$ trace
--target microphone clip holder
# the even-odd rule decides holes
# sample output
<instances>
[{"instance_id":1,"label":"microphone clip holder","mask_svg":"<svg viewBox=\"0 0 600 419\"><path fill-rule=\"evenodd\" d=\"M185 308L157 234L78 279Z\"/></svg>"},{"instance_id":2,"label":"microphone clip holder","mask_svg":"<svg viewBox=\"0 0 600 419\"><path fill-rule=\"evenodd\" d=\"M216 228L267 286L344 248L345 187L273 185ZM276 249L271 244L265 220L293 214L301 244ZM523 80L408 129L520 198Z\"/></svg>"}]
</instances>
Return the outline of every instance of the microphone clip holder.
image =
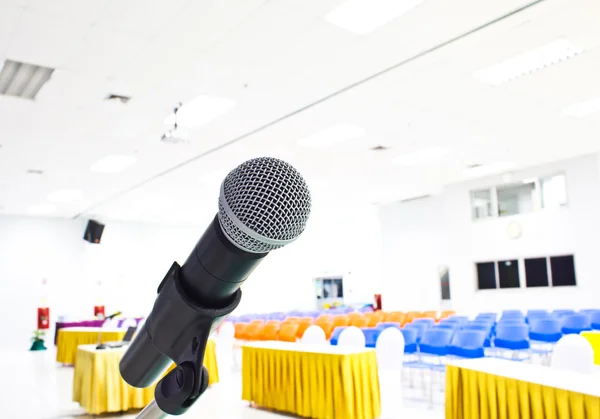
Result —
<instances>
[{"instance_id":1,"label":"microphone clip holder","mask_svg":"<svg viewBox=\"0 0 600 419\"><path fill-rule=\"evenodd\" d=\"M152 371L133 371L133 381L153 380L153 375L159 374L173 361L177 366L158 381L155 390L155 403L162 412L171 415L180 415L186 412L204 392L208 386L208 370L202 365L209 335L238 305L241 299L241 290L238 289L224 308L210 308L199 305L184 288L180 276L180 267L175 261L159 286L155 306L140 333L146 333L152 345L160 354L153 355L161 359L154 364L162 367ZM121 371L124 377L124 362L131 367L135 362L123 358L121 362ZM131 359L138 357L146 358L145 353L131 354Z\"/></svg>"}]
</instances>

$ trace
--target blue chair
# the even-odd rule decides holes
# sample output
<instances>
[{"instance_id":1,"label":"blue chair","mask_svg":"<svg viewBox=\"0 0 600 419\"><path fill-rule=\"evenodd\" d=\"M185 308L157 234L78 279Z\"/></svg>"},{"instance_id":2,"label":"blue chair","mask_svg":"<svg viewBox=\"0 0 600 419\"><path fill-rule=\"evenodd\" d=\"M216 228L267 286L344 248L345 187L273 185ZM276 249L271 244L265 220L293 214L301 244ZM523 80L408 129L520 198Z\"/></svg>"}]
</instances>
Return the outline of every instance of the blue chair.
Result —
<instances>
[{"instance_id":1,"label":"blue chair","mask_svg":"<svg viewBox=\"0 0 600 419\"><path fill-rule=\"evenodd\" d=\"M521 360L529 359L530 353L529 328L528 324L506 323L504 324L500 323L497 328L495 337L493 343L496 350L495 356L502 358L523 361ZM501 354L498 354L498 349L509 351L511 355L510 357L506 357Z\"/></svg>"},{"instance_id":2,"label":"blue chair","mask_svg":"<svg viewBox=\"0 0 600 419\"><path fill-rule=\"evenodd\" d=\"M559 320L551 318L542 318L536 319L534 318L530 323L530 330L529 335L532 352L541 356L542 358L542 364L549 365L550 357L556 343L562 337L561 324Z\"/></svg>"},{"instance_id":3,"label":"blue chair","mask_svg":"<svg viewBox=\"0 0 600 419\"><path fill-rule=\"evenodd\" d=\"M341 327L337 327L334 329L330 339L330 344L336 346L338 342L339 337L341 333L346 327L347 326L339 326Z\"/></svg>"},{"instance_id":4,"label":"blue chair","mask_svg":"<svg viewBox=\"0 0 600 419\"><path fill-rule=\"evenodd\" d=\"M449 346L451 342L453 334L452 330L440 328L433 328L426 330L419 344L419 353L438 357L442 357L448 355Z\"/></svg>"},{"instance_id":5,"label":"blue chair","mask_svg":"<svg viewBox=\"0 0 600 419\"><path fill-rule=\"evenodd\" d=\"M413 329L417 331L417 336L416 340L418 344L419 343L425 331L425 330L429 328L429 325L426 323L409 323L404 326L404 328L406 328Z\"/></svg>"},{"instance_id":6,"label":"blue chair","mask_svg":"<svg viewBox=\"0 0 600 419\"><path fill-rule=\"evenodd\" d=\"M414 355L417 351L417 345L418 329L414 328L409 328L405 327L405 328L400 329L404 337L405 344L404 351L405 355Z\"/></svg>"},{"instance_id":7,"label":"blue chair","mask_svg":"<svg viewBox=\"0 0 600 419\"><path fill-rule=\"evenodd\" d=\"M596 313L592 313L590 316L591 327L595 330L600 330L600 312L594 312Z\"/></svg>"},{"instance_id":8,"label":"blue chair","mask_svg":"<svg viewBox=\"0 0 600 419\"><path fill-rule=\"evenodd\" d=\"M503 316L507 316L518 315L523 316L523 312L520 310L503 310L502 315Z\"/></svg>"},{"instance_id":9,"label":"blue chair","mask_svg":"<svg viewBox=\"0 0 600 419\"><path fill-rule=\"evenodd\" d=\"M462 330L474 330L484 332L486 333L486 337L484 341L484 348L491 348L491 339L493 331L492 326L486 323L478 323L472 322L464 326Z\"/></svg>"},{"instance_id":10,"label":"blue chair","mask_svg":"<svg viewBox=\"0 0 600 419\"><path fill-rule=\"evenodd\" d=\"M575 311L571 309L560 309L558 310L554 310L552 313L552 315L562 317L569 315L575 314Z\"/></svg>"},{"instance_id":11,"label":"blue chair","mask_svg":"<svg viewBox=\"0 0 600 419\"><path fill-rule=\"evenodd\" d=\"M477 315L476 318L492 318L495 320L497 317L497 313L489 312L482 312Z\"/></svg>"},{"instance_id":12,"label":"blue chair","mask_svg":"<svg viewBox=\"0 0 600 419\"><path fill-rule=\"evenodd\" d=\"M548 316L551 314L546 310L541 310L535 309L533 310L528 310L527 313L527 317L536 316Z\"/></svg>"},{"instance_id":13,"label":"blue chair","mask_svg":"<svg viewBox=\"0 0 600 419\"><path fill-rule=\"evenodd\" d=\"M433 326L435 323L434 319L428 318L417 318L412 321L412 324L426 324L428 328L429 327Z\"/></svg>"},{"instance_id":14,"label":"blue chair","mask_svg":"<svg viewBox=\"0 0 600 419\"><path fill-rule=\"evenodd\" d=\"M387 328L392 327L400 329L399 323L395 322L382 322L377 324L377 328L383 329Z\"/></svg>"},{"instance_id":15,"label":"blue chair","mask_svg":"<svg viewBox=\"0 0 600 419\"><path fill-rule=\"evenodd\" d=\"M481 358L485 356L484 347L484 343L486 335L485 331L473 330L461 330L456 333L452 340L449 350L449 354L455 357L462 358L467 358L471 359L476 358Z\"/></svg>"},{"instance_id":16,"label":"blue chair","mask_svg":"<svg viewBox=\"0 0 600 419\"><path fill-rule=\"evenodd\" d=\"M460 324L452 322L441 322L435 326L432 328L445 329L453 331L456 330L460 328Z\"/></svg>"},{"instance_id":17,"label":"blue chair","mask_svg":"<svg viewBox=\"0 0 600 419\"><path fill-rule=\"evenodd\" d=\"M466 316L453 315L444 320L452 322L457 322L461 324L468 322L468 317Z\"/></svg>"},{"instance_id":18,"label":"blue chair","mask_svg":"<svg viewBox=\"0 0 600 419\"><path fill-rule=\"evenodd\" d=\"M563 334L578 334L584 331L591 330L591 322L589 316L584 314L574 314L570 315L566 315L563 319L562 326L562 330Z\"/></svg>"},{"instance_id":19,"label":"blue chair","mask_svg":"<svg viewBox=\"0 0 600 419\"><path fill-rule=\"evenodd\" d=\"M383 329L375 327L373 328L361 328L361 330L365 336L365 346L368 348L375 348L377 339L381 333Z\"/></svg>"}]
</instances>

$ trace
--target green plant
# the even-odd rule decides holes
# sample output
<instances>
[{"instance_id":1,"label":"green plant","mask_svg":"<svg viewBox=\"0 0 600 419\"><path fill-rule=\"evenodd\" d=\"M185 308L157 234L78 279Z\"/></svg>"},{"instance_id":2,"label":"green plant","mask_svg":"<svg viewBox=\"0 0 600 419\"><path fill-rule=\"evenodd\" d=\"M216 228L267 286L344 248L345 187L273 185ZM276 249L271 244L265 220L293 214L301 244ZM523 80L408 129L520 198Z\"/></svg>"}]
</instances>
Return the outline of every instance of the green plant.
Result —
<instances>
[{"instance_id":1,"label":"green plant","mask_svg":"<svg viewBox=\"0 0 600 419\"><path fill-rule=\"evenodd\" d=\"M35 330L34 332L34 336L32 337L32 341L34 342L39 341L44 342L45 331L41 330Z\"/></svg>"}]
</instances>

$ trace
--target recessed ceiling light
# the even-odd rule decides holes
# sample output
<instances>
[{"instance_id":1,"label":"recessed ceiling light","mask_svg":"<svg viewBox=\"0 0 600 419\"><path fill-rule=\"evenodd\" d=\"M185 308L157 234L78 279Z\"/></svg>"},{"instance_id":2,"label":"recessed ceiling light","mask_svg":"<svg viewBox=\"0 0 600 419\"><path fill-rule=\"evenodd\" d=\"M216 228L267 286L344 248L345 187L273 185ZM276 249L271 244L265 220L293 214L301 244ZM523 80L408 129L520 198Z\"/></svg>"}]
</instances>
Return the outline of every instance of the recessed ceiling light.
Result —
<instances>
[{"instance_id":1,"label":"recessed ceiling light","mask_svg":"<svg viewBox=\"0 0 600 419\"><path fill-rule=\"evenodd\" d=\"M6 60L0 68L0 94L18 97L33 100L41 89L50 79L54 70L53 68L44 67L36 65L9 60Z\"/></svg>"},{"instance_id":2,"label":"recessed ceiling light","mask_svg":"<svg viewBox=\"0 0 600 419\"><path fill-rule=\"evenodd\" d=\"M303 138L298 141L299 146L318 148L324 148L350 140L361 136L365 134L366 130L363 128L351 125L346 125L340 124L319 131L309 136Z\"/></svg>"},{"instance_id":3,"label":"recessed ceiling light","mask_svg":"<svg viewBox=\"0 0 600 419\"><path fill-rule=\"evenodd\" d=\"M176 123L181 126L189 128L197 128L210 122L229 111L236 106L237 102L227 98L223 98L204 95L201 95L180 107L177 112L169 115L164 122L167 125L173 125Z\"/></svg>"},{"instance_id":4,"label":"recessed ceiling light","mask_svg":"<svg viewBox=\"0 0 600 419\"><path fill-rule=\"evenodd\" d=\"M468 177L482 177L500 173L511 169L515 166L514 162L506 161L502 161L479 166L468 168L464 171L464 175Z\"/></svg>"},{"instance_id":5,"label":"recessed ceiling light","mask_svg":"<svg viewBox=\"0 0 600 419\"><path fill-rule=\"evenodd\" d=\"M47 203L41 203L43 204L38 204L30 206L27 210L28 213L32 215L45 215L53 213L58 209L55 205Z\"/></svg>"},{"instance_id":6,"label":"recessed ceiling light","mask_svg":"<svg viewBox=\"0 0 600 419\"><path fill-rule=\"evenodd\" d=\"M583 49L570 43L564 39L558 39L498 63L474 73L474 77L482 81L493 85L497 85L514 79L568 59L583 53Z\"/></svg>"},{"instance_id":7,"label":"recessed ceiling light","mask_svg":"<svg viewBox=\"0 0 600 419\"><path fill-rule=\"evenodd\" d=\"M596 97L568 106L563 109L563 113L572 116L579 117L583 117L592 114L600 112L600 97Z\"/></svg>"},{"instance_id":8,"label":"recessed ceiling light","mask_svg":"<svg viewBox=\"0 0 600 419\"><path fill-rule=\"evenodd\" d=\"M332 10L325 18L325 20L348 31L362 35L369 33L420 5L425 0L348 0Z\"/></svg>"},{"instance_id":9,"label":"recessed ceiling light","mask_svg":"<svg viewBox=\"0 0 600 419\"><path fill-rule=\"evenodd\" d=\"M426 164L432 164L441 162L449 155L449 151L443 148L437 147L430 148L419 150L409 153L400 155L394 158L394 163L403 166L412 166Z\"/></svg>"},{"instance_id":10,"label":"recessed ceiling light","mask_svg":"<svg viewBox=\"0 0 600 419\"><path fill-rule=\"evenodd\" d=\"M53 203L67 203L74 202L78 200L82 197L82 191L77 189L60 189L62 190L57 190L48 195L47 200Z\"/></svg>"},{"instance_id":11,"label":"recessed ceiling light","mask_svg":"<svg viewBox=\"0 0 600 419\"><path fill-rule=\"evenodd\" d=\"M135 164L137 160L134 156L120 155L109 155L98 161L91 166L90 169L92 172L101 173L118 173L123 171Z\"/></svg>"}]
</instances>

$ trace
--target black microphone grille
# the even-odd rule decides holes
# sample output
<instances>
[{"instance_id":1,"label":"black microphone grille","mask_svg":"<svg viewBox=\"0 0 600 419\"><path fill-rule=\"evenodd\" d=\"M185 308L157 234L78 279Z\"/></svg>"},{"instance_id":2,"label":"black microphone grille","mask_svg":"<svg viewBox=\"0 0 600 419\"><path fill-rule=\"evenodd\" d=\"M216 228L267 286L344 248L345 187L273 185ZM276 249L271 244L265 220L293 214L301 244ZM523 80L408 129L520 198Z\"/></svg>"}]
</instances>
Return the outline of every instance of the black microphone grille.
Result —
<instances>
[{"instance_id":1,"label":"black microphone grille","mask_svg":"<svg viewBox=\"0 0 600 419\"><path fill-rule=\"evenodd\" d=\"M249 160L241 164L227 175L221 186L218 217L223 230L233 244L244 250L255 253L265 253L283 246L293 241L304 231L311 209L311 197L305 181L298 171L291 165L277 158L263 157Z\"/></svg>"}]
</instances>

